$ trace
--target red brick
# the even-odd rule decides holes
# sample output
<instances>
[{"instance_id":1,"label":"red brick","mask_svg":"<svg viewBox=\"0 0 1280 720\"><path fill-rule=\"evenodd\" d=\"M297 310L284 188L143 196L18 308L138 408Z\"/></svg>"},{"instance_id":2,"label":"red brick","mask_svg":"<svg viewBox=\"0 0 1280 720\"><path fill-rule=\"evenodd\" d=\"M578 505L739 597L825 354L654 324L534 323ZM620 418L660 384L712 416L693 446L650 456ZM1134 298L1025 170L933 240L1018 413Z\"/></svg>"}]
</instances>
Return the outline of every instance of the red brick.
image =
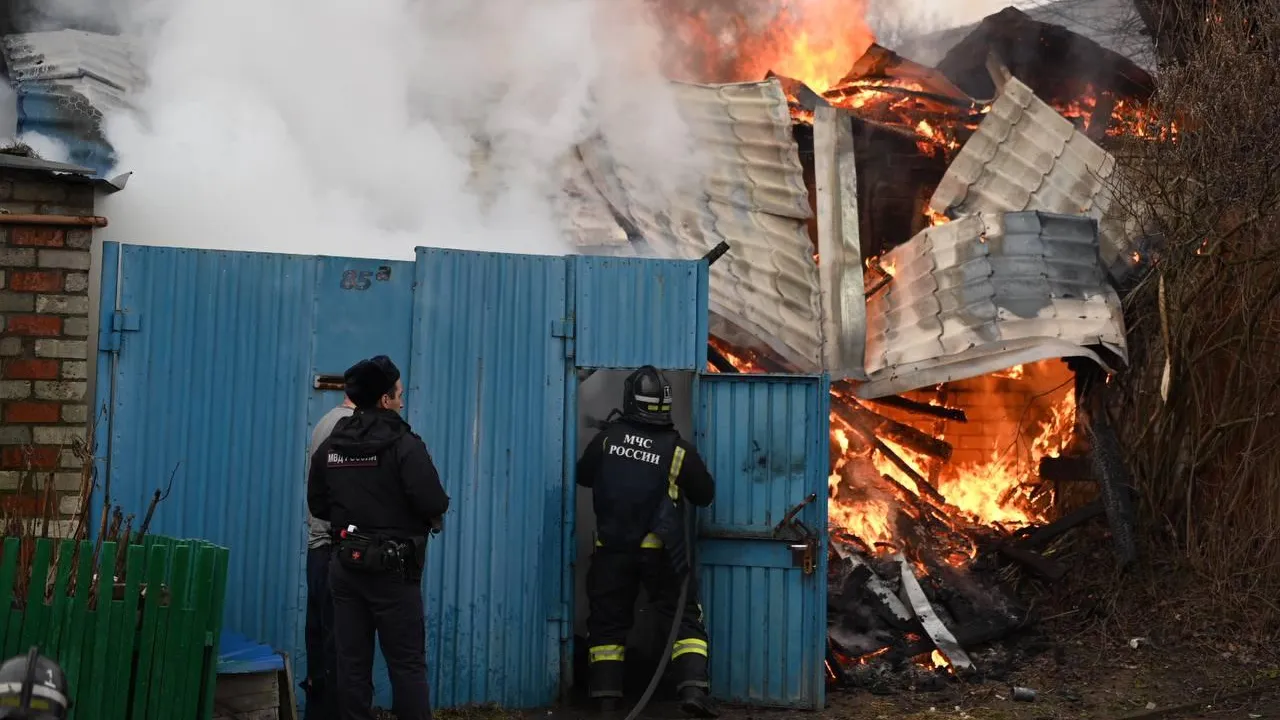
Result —
<instances>
[{"instance_id":1,"label":"red brick","mask_svg":"<svg viewBox=\"0 0 1280 720\"><path fill-rule=\"evenodd\" d=\"M0 497L0 508L10 515L22 518L29 518L41 516L40 510L44 499L39 495L27 493L22 494L7 494Z\"/></svg>"},{"instance_id":2,"label":"red brick","mask_svg":"<svg viewBox=\"0 0 1280 720\"><path fill-rule=\"evenodd\" d=\"M61 404L54 402L12 402L4 405L4 419L6 423L54 423L59 422L61 413Z\"/></svg>"},{"instance_id":3,"label":"red brick","mask_svg":"<svg viewBox=\"0 0 1280 720\"><path fill-rule=\"evenodd\" d=\"M60 364L57 360L43 359L15 359L6 364L4 370L4 377L9 379L26 380L58 380L60 369Z\"/></svg>"},{"instance_id":4,"label":"red brick","mask_svg":"<svg viewBox=\"0 0 1280 720\"><path fill-rule=\"evenodd\" d=\"M55 469L58 464L60 455L58 446L8 446L0 449L0 468L15 470L26 470L29 462L31 470L43 470L47 471Z\"/></svg>"},{"instance_id":5,"label":"red brick","mask_svg":"<svg viewBox=\"0 0 1280 720\"><path fill-rule=\"evenodd\" d=\"M61 292L63 285L63 273L59 271L12 271L9 276L9 289L20 292Z\"/></svg>"},{"instance_id":6,"label":"red brick","mask_svg":"<svg viewBox=\"0 0 1280 720\"><path fill-rule=\"evenodd\" d=\"M62 331L62 319L56 316L42 315L15 315L9 317L7 321L7 333L14 335L45 336L59 336Z\"/></svg>"},{"instance_id":7,"label":"red brick","mask_svg":"<svg viewBox=\"0 0 1280 720\"><path fill-rule=\"evenodd\" d=\"M39 247L65 247L65 231L59 228L36 226L16 226L10 233L10 244L14 246Z\"/></svg>"}]
</instances>

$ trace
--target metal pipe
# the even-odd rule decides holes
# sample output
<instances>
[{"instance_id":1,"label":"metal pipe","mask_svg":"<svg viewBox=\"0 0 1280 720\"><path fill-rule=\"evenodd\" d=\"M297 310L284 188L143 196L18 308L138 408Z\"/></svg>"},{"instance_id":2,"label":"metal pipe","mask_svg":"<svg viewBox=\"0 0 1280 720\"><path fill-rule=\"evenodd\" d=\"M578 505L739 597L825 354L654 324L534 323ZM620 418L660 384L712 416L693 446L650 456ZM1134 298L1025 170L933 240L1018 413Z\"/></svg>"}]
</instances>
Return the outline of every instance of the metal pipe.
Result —
<instances>
[{"instance_id":1,"label":"metal pipe","mask_svg":"<svg viewBox=\"0 0 1280 720\"><path fill-rule=\"evenodd\" d=\"M90 227L100 228L108 225L107 217L99 216L45 215L41 214L17 214L0 212L0 225L44 225Z\"/></svg>"},{"instance_id":2,"label":"metal pipe","mask_svg":"<svg viewBox=\"0 0 1280 720\"><path fill-rule=\"evenodd\" d=\"M709 265L713 264L730 249L730 245L726 241L722 241L701 258L707 261Z\"/></svg>"}]
</instances>

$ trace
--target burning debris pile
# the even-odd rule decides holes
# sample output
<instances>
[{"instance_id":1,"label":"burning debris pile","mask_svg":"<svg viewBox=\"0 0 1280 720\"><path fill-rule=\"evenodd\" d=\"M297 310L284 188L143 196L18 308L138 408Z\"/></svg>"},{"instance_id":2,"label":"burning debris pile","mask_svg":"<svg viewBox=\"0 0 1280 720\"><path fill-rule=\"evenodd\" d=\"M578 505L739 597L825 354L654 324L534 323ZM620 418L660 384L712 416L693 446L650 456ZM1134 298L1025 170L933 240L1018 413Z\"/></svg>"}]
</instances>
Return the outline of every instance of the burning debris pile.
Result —
<instances>
[{"instance_id":1,"label":"burning debris pile","mask_svg":"<svg viewBox=\"0 0 1280 720\"><path fill-rule=\"evenodd\" d=\"M1118 285L1143 262L1142 233L1117 206L1123 170L1100 144L1111 138L1169 139L1177 129L1155 126L1140 110L1150 97L1151 78L1131 63L1108 56L1081 82L1067 81L1052 57L1042 58L1043 74L1023 55L1016 78L993 50L1020 33L1046 48L1062 46L1062 33L1006 9L973 34L993 36L980 64L996 93L976 100L957 85L975 86L972 72L948 74L912 62L874 43L839 80L768 73L785 92L802 157L810 147L821 179L823 140L852 132L858 196L843 207L857 215L866 324L861 366L832 386L828 669L833 682L881 691L925 687L951 676L996 676L1012 655L993 643L1029 626L1033 618L997 581L1010 562L1044 579L1057 580L1066 570L1042 553L1058 535L1086 521L1107 514L1123 561L1132 557L1122 463L1091 462L1100 438L1111 438L1102 413L1092 427L1076 403L1096 402L1101 383L1091 381L1127 362ZM871 134L895 139L937 169L936 175L912 179L911 233L883 232L885 207L868 194L893 160L875 158L875 143L857 143ZM765 343L746 344L713 340L711 368L719 372L795 371ZM1101 499L1050 523L1068 493L1093 475L1079 468L1100 466ZM845 248L842 258L815 253L815 264L850 264L850 237L823 245L821 216L815 246ZM977 45L970 36L941 64L972 68Z\"/></svg>"}]
</instances>

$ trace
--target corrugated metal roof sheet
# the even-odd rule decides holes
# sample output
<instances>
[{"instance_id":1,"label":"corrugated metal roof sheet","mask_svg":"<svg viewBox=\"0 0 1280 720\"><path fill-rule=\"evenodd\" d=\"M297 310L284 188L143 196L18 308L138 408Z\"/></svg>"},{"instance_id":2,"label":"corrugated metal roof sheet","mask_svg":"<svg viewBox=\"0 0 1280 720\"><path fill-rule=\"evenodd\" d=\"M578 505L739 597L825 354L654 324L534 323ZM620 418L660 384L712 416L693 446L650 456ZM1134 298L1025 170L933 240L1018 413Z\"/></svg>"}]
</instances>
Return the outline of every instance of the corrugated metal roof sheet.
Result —
<instances>
[{"instance_id":1,"label":"corrugated metal roof sheet","mask_svg":"<svg viewBox=\"0 0 1280 720\"><path fill-rule=\"evenodd\" d=\"M124 93L142 85L146 78L137 60L132 44L120 36L66 29L56 31L25 33L5 36L2 42L4 55L9 71L10 81L14 83L85 79Z\"/></svg>"},{"instance_id":2,"label":"corrugated metal roof sheet","mask_svg":"<svg viewBox=\"0 0 1280 720\"><path fill-rule=\"evenodd\" d=\"M145 83L145 75L130 42L121 36L74 30L6 35L0 44L17 97L19 112L19 132L35 132L57 139L66 145L73 161L92 168L98 173L108 172L115 162L114 154L101 126L103 116L130 107L129 94Z\"/></svg>"},{"instance_id":3,"label":"corrugated metal roof sheet","mask_svg":"<svg viewBox=\"0 0 1280 720\"><path fill-rule=\"evenodd\" d=\"M651 364L663 369L699 371L706 366L707 347L706 266L703 262L585 256L574 259L572 284L575 295L575 363L578 367L625 369Z\"/></svg>"},{"instance_id":4,"label":"corrugated metal roof sheet","mask_svg":"<svg viewBox=\"0 0 1280 720\"><path fill-rule=\"evenodd\" d=\"M626 232L618 223L608 202L594 184L576 149L562 158L558 166L560 192L553 196L553 207L559 216L562 227L567 233L576 247L620 247L629 245L629 238Z\"/></svg>"},{"instance_id":5,"label":"corrugated metal roof sheet","mask_svg":"<svg viewBox=\"0 0 1280 720\"><path fill-rule=\"evenodd\" d=\"M1119 298L1097 261L1098 243L1095 222L1089 218L1033 212L970 216L928 229L882 256L882 265L893 268L893 281L869 299L866 362L870 381L856 390L861 397L877 397L979 375L1035 360L1076 356L1090 357L1105 367L1109 361L1092 348L1102 347L1127 363L1122 309Z\"/></svg>"},{"instance_id":6,"label":"corrugated metal roof sheet","mask_svg":"<svg viewBox=\"0 0 1280 720\"><path fill-rule=\"evenodd\" d=\"M1136 228L1131 230L1115 202L1117 183L1121 182L1115 159L1034 94L1028 86L1010 77L984 120L954 159L929 202L933 211L953 215L1023 211L1041 211L1066 214L1085 214L1098 220L1101 228L1101 258L1108 268L1124 262L1133 251Z\"/></svg>"},{"instance_id":7,"label":"corrugated metal roof sheet","mask_svg":"<svg viewBox=\"0 0 1280 720\"><path fill-rule=\"evenodd\" d=\"M822 314L818 277L806 221L812 216L785 94L776 79L763 82L720 85L674 84L678 105L699 147L707 149L709 166L702 192L645 201L651 194L639 191L626 168L618 166L600 141L583 144L582 157L597 189L659 256L692 259L703 255L724 239L733 248L710 269L711 311L720 321L766 344L802 371L819 371L822 367Z\"/></svg>"}]
</instances>

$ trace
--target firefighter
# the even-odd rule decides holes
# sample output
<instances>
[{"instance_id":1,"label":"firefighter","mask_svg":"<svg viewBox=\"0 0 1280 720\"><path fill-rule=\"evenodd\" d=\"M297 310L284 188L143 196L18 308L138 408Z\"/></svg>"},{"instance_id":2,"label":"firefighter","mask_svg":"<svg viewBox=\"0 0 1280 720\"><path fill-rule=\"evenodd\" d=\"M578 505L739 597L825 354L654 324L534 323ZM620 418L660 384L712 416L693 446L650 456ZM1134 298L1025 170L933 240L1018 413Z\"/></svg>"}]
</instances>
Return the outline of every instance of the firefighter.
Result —
<instances>
[{"instance_id":1,"label":"firefighter","mask_svg":"<svg viewBox=\"0 0 1280 720\"><path fill-rule=\"evenodd\" d=\"M308 483L308 506L314 517L330 523L334 538L334 562L330 562L330 589L333 597L339 713L342 720L372 720L372 673L375 633L387 665L393 696L393 713L401 720L429 720L431 716L426 668L425 623L421 582L428 533L438 529L450 503L425 444L401 417L403 387L397 367L384 355L357 363L344 374L346 394L356 406L352 416L340 420L312 457Z\"/></svg>"},{"instance_id":2,"label":"firefighter","mask_svg":"<svg viewBox=\"0 0 1280 720\"><path fill-rule=\"evenodd\" d=\"M650 365L634 371L624 383L622 416L602 429L588 444L577 466L577 484L592 489L598 533L587 576L589 693L605 714L615 712L623 695L625 642L633 621L634 606L641 586L645 589L660 622L668 628L679 615L680 629L670 654L670 671L679 693L682 711L691 716L709 718L718 714L708 695L708 640L703 621L695 573L687 563L685 529L680 504L686 502L704 508L714 499L714 482L697 450L680 436L671 419L671 388L662 373ZM685 575L690 579L685 607L675 608Z\"/></svg>"}]
</instances>

